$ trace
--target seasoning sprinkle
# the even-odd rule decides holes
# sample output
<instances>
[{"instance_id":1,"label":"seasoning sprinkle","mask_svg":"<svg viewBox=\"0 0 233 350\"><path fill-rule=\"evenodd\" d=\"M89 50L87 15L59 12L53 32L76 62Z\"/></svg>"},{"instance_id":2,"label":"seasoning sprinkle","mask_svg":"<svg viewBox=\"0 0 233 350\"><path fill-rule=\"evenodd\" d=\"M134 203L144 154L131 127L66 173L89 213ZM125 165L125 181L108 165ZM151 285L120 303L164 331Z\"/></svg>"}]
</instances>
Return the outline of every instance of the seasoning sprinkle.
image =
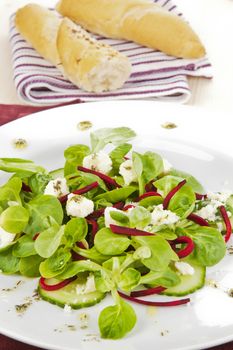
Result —
<instances>
[{"instance_id":1,"label":"seasoning sprinkle","mask_svg":"<svg viewBox=\"0 0 233 350\"><path fill-rule=\"evenodd\" d=\"M166 122L160 126L163 128L168 129L172 129L177 128L177 125L174 123L170 122Z\"/></svg>"},{"instance_id":2,"label":"seasoning sprinkle","mask_svg":"<svg viewBox=\"0 0 233 350\"><path fill-rule=\"evenodd\" d=\"M25 149L28 145L27 141L24 139L21 138L13 140L13 146L17 149Z\"/></svg>"},{"instance_id":3,"label":"seasoning sprinkle","mask_svg":"<svg viewBox=\"0 0 233 350\"><path fill-rule=\"evenodd\" d=\"M167 335L169 332L168 330L164 330L160 332L160 335L163 336Z\"/></svg>"},{"instance_id":4,"label":"seasoning sprinkle","mask_svg":"<svg viewBox=\"0 0 233 350\"><path fill-rule=\"evenodd\" d=\"M78 123L77 127L80 131L84 131L89 129L93 126L91 122L89 121L82 121Z\"/></svg>"}]
</instances>

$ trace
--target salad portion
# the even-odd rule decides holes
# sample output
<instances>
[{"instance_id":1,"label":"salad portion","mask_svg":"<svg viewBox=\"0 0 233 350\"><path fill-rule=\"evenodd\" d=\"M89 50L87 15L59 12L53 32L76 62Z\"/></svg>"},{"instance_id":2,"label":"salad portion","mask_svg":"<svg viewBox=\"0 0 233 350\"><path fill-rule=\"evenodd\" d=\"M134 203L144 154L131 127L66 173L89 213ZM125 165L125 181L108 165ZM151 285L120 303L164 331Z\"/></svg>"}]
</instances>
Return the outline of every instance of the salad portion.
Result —
<instances>
[{"instance_id":1,"label":"salad portion","mask_svg":"<svg viewBox=\"0 0 233 350\"><path fill-rule=\"evenodd\" d=\"M38 292L43 299L62 307L76 309L95 305L110 293L113 299L113 305L105 307L101 312L98 320L101 337L113 339L122 338L135 327L136 315L130 301L141 304L164 307L181 305L189 302L190 298L186 296L203 287L205 283L206 268L215 265L225 256L226 244L232 234L233 196L231 192L206 192L202 186L192 175L176 169L158 154L150 151L141 154L132 149L132 145L128 142L136 136L133 130L125 127L100 129L90 134L90 145L78 144L68 147L64 153L65 160L63 168L49 171L29 160L14 158L0 158L0 170L13 174L0 189L0 271L5 274L19 274L29 277L39 277ZM160 295L174 296L173 300L168 300Z\"/></svg>"}]
</instances>

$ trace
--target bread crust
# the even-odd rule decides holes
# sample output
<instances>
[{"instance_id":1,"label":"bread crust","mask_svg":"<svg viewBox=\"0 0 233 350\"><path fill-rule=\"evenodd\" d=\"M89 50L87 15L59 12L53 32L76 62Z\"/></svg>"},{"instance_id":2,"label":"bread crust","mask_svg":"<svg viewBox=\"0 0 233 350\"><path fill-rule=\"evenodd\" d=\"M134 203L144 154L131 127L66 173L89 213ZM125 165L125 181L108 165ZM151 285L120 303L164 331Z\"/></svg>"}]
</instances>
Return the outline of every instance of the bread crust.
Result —
<instances>
[{"instance_id":1,"label":"bread crust","mask_svg":"<svg viewBox=\"0 0 233 350\"><path fill-rule=\"evenodd\" d=\"M15 21L16 27L23 37L47 60L53 64L72 82L79 87L87 91L94 92L100 92L114 90L121 87L128 78L131 71L131 65L128 58L111 47L103 44L93 38L82 28L66 18L60 18L54 12L35 4L29 4L17 11Z\"/></svg>"},{"instance_id":2,"label":"bread crust","mask_svg":"<svg viewBox=\"0 0 233 350\"><path fill-rule=\"evenodd\" d=\"M98 34L108 37L113 38L131 40L143 45L160 50L169 55L184 58L199 58L205 56L205 49L197 35L192 29L189 24L178 16L170 12L150 1L146 0L61 0L57 5L57 10L64 16L68 17L86 29Z\"/></svg>"}]
</instances>

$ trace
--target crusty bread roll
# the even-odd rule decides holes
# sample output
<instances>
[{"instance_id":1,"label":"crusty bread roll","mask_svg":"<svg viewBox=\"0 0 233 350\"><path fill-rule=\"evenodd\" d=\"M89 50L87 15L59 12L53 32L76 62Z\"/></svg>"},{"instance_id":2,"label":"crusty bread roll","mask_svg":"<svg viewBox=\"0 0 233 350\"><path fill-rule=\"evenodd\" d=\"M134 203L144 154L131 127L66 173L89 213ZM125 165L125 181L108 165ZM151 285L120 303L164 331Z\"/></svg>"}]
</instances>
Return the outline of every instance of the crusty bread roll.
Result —
<instances>
[{"instance_id":1,"label":"crusty bread roll","mask_svg":"<svg viewBox=\"0 0 233 350\"><path fill-rule=\"evenodd\" d=\"M198 37L187 23L178 16L157 5L150 0L60 0L57 6L57 10L64 16L68 17L86 29L104 36L114 38L131 40L143 45L160 50L170 55L185 58L199 58L205 55L205 50Z\"/></svg>"},{"instance_id":2,"label":"crusty bread roll","mask_svg":"<svg viewBox=\"0 0 233 350\"><path fill-rule=\"evenodd\" d=\"M22 35L42 56L60 69L65 76L77 86L87 91L94 92L102 92L116 89L122 86L129 76L131 70L131 66L128 58L109 46L101 43L93 38L83 29L66 18L59 18L56 13L35 4L29 4L17 11L15 19L15 23L18 30Z\"/></svg>"}]
</instances>

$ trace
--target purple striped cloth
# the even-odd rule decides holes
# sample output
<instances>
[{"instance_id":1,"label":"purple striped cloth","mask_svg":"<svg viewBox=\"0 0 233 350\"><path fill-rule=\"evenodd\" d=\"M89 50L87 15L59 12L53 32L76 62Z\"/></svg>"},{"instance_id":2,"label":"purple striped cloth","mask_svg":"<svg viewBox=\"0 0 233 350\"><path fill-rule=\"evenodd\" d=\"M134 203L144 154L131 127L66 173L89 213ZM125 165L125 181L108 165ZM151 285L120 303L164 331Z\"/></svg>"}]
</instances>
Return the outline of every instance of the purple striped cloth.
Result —
<instances>
[{"instance_id":1,"label":"purple striped cloth","mask_svg":"<svg viewBox=\"0 0 233 350\"><path fill-rule=\"evenodd\" d=\"M74 99L79 99L82 101L91 101L121 99L162 99L185 102L190 97L191 93L188 83L187 76L191 76L212 78L212 70L211 65L206 57L195 60L182 59L173 57L152 49L141 46L129 41L107 39L96 35L96 39L112 46L116 49L128 56L132 64L132 73L129 79L122 88L111 92L95 93L86 92L78 88L64 78L59 70L39 55L22 37L17 31L14 25L14 16L12 14L10 28L10 39L12 50L12 55L14 75L14 80L18 94L21 99L29 103L42 105L68 102ZM155 0L155 2L179 16L183 16L171 0Z\"/></svg>"}]
</instances>

